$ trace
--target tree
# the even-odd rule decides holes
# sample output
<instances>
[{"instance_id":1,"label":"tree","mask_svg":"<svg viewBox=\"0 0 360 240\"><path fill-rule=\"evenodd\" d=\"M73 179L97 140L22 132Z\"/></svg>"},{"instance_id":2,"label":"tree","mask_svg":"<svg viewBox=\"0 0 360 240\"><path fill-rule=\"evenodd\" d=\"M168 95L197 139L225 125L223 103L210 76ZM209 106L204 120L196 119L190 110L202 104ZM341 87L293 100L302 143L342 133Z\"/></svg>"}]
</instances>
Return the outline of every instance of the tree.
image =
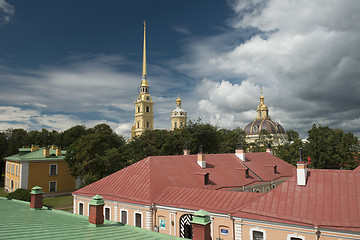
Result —
<instances>
[{"instance_id":1,"label":"tree","mask_svg":"<svg viewBox=\"0 0 360 240\"><path fill-rule=\"evenodd\" d=\"M15 191L8 194L7 198L11 199L15 199L19 200L26 201L30 202L31 198L31 195L29 190L21 188L20 188L16 190Z\"/></svg>"},{"instance_id":2,"label":"tree","mask_svg":"<svg viewBox=\"0 0 360 240\"><path fill-rule=\"evenodd\" d=\"M68 163L71 175L78 177L82 180L85 185L89 184L102 178L114 172L119 170L125 166L125 160L123 154L122 154L125 142L124 138L113 132L109 126L105 124L100 124L89 130L90 134L85 135L81 137L68 147L65 159Z\"/></svg>"},{"instance_id":3,"label":"tree","mask_svg":"<svg viewBox=\"0 0 360 240\"><path fill-rule=\"evenodd\" d=\"M222 153L234 153L236 148L236 146L239 142L243 147L244 148L246 148L246 144L247 145L245 140L246 136L245 132L241 129L240 128L236 128L233 130L222 129L218 130L220 137L220 147L219 152Z\"/></svg>"},{"instance_id":4,"label":"tree","mask_svg":"<svg viewBox=\"0 0 360 240\"><path fill-rule=\"evenodd\" d=\"M199 150L199 146L202 145L204 153L218 153L220 148L220 135L217 127L212 125L209 123L201 123L201 118L195 122L189 121L186 127L181 129L181 134L183 139L188 143L188 147L192 153L197 153Z\"/></svg>"},{"instance_id":5,"label":"tree","mask_svg":"<svg viewBox=\"0 0 360 240\"><path fill-rule=\"evenodd\" d=\"M5 131L7 142L7 148L5 152L5 156L8 156L18 153L18 149L23 146L30 146L30 144L28 138L27 131L23 129L9 129Z\"/></svg>"},{"instance_id":6,"label":"tree","mask_svg":"<svg viewBox=\"0 0 360 240\"><path fill-rule=\"evenodd\" d=\"M88 132L85 127L86 126L81 125L77 125L75 126L70 128L61 133L60 132L60 137L59 146L66 148L76 141L78 139L83 136L87 134Z\"/></svg>"},{"instance_id":7,"label":"tree","mask_svg":"<svg viewBox=\"0 0 360 240\"><path fill-rule=\"evenodd\" d=\"M344 134L343 130L337 129L334 130L326 126L324 127L320 125L313 124L312 128L308 131L309 137L309 144L308 148L309 154L312 160L312 166L315 168L337 168L354 169L358 165L357 160L359 156L359 147L358 140L351 132Z\"/></svg>"},{"instance_id":8,"label":"tree","mask_svg":"<svg viewBox=\"0 0 360 240\"><path fill-rule=\"evenodd\" d=\"M288 130L287 132L286 130L286 134L289 142L292 142L298 139L299 139L299 133L296 131L292 130Z\"/></svg>"}]
</instances>

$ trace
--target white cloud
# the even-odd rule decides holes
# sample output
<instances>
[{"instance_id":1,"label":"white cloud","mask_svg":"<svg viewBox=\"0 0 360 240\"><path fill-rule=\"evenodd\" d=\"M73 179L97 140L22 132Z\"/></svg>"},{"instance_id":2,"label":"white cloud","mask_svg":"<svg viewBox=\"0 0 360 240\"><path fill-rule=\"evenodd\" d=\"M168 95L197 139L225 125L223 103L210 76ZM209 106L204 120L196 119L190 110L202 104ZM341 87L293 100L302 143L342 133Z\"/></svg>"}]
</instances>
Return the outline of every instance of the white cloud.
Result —
<instances>
[{"instance_id":1,"label":"white cloud","mask_svg":"<svg viewBox=\"0 0 360 240\"><path fill-rule=\"evenodd\" d=\"M10 22L12 16L14 15L15 11L13 6L6 1L4 0L0 0L0 25L3 24Z\"/></svg>"},{"instance_id":2,"label":"white cloud","mask_svg":"<svg viewBox=\"0 0 360 240\"><path fill-rule=\"evenodd\" d=\"M201 95L199 106L206 118L227 126L236 126L238 122L249 117L245 113L255 110L258 103L259 91L261 86L264 90L265 100L270 108L270 115L275 119L280 119L285 128L298 130L304 132L310 128L313 122L325 123L333 127L347 126L345 130L358 130L351 127L349 123L356 120L360 114L358 92L360 92L360 51L358 47L360 40L360 1L288 1L278 0L262 1L235 1L232 6L236 16L229 21L234 29L223 34L192 42L188 45L190 61L179 63L180 68L190 71L193 76L207 76L212 78L211 83L202 81L198 83L198 88L203 88L206 93ZM225 42L228 36L237 37L240 41L227 49L220 43ZM252 35L245 37L240 34L252 30Z\"/></svg>"}]
</instances>

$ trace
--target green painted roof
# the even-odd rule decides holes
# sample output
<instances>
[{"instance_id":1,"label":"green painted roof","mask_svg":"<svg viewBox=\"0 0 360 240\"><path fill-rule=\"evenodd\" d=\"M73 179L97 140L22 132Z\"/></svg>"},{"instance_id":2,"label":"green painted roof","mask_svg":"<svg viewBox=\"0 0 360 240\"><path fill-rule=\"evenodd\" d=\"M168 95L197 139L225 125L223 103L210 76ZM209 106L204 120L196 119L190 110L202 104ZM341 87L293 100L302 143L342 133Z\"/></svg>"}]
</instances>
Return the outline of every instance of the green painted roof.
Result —
<instances>
[{"instance_id":1,"label":"green painted roof","mask_svg":"<svg viewBox=\"0 0 360 240\"><path fill-rule=\"evenodd\" d=\"M157 240L166 239L180 239L180 238L154 232L144 229L105 220L104 225L100 227L94 227L88 223L88 217L74 214L58 210L51 210L44 208L41 210L34 210L29 207L29 202L25 202L16 200L9 200L0 197L0 212L2 217L0 219L0 233L1 239L83 239L144 239Z\"/></svg>"},{"instance_id":2,"label":"green painted roof","mask_svg":"<svg viewBox=\"0 0 360 240\"><path fill-rule=\"evenodd\" d=\"M31 149L24 148L20 148L19 151L20 152L24 152L28 151L28 153L23 153L22 155L18 154L15 154L11 156L7 157L5 157L6 160L19 161L46 161L53 160L51 161L60 160L64 160L65 158L66 151L64 150L61 151L61 156L56 156L56 150L54 149L50 149L50 157L44 157L44 148L38 148L40 149L32 152L31 153Z\"/></svg>"}]
</instances>

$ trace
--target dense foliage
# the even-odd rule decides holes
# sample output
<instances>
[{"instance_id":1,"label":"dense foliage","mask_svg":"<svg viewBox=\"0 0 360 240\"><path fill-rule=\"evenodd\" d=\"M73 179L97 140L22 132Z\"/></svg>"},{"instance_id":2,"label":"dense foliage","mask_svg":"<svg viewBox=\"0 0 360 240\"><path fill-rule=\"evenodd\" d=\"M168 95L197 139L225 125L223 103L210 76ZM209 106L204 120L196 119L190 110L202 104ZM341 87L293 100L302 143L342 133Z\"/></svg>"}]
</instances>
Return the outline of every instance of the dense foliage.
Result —
<instances>
[{"instance_id":1,"label":"dense foliage","mask_svg":"<svg viewBox=\"0 0 360 240\"><path fill-rule=\"evenodd\" d=\"M7 198L11 199L15 199L19 200L26 201L30 202L31 198L31 195L29 190L21 188L20 188L16 190L15 191L8 194L7 197Z\"/></svg>"},{"instance_id":2,"label":"dense foliage","mask_svg":"<svg viewBox=\"0 0 360 240\"><path fill-rule=\"evenodd\" d=\"M208 123L203 123L198 120L194 122L190 121L186 127L172 131L164 130L147 131L140 136L126 143L124 137L117 135L107 124L100 124L88 129L81 125L75 126L63 132L51 131L44 129L40 131L27 131L23 129L9 129L0 133L0 158L18 153L18 147L29 146L34 143L43 146L54 144L67 150L66 160L68 163L71 174L82 179L84 184L89 184L142 159L149 156L164 155L176 155L183 154L183 150L187 148L195 155L198 151L201 144L204 153L231 153L235 151L236 144L239 143L250 152L264 152L268 144L272 144L272 136L263 130L254 144L247 145L245 141L245 133L240 127L233 130L221 129ZM309 136L305 142L300 139L298 132L291 130L287 131L289 142L273 149L275 155L291 164L295 165L299 157L299 147L303 147L305 159L311 160L311 168L332 168L353 169L359 165L358 159L360 150L358 140L351 132L345 133L339 129L333 129L314 124L308 132ZM5 161L1 161L2 167Z\"/></svg>"}]
</instances>

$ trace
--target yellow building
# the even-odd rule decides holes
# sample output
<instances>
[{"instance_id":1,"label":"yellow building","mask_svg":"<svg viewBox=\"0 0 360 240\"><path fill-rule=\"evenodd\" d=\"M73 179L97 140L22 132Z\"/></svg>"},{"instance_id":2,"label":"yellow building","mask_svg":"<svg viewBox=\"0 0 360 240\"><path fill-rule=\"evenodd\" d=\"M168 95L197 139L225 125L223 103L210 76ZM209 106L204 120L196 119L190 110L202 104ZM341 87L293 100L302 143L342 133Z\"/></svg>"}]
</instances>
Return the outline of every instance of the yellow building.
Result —
<instances>
[{"instance_id":1,"label":"yellow building","mask_svg":"<svg viewBox=\"0 0 360 240\"><path fill-rule=\"evenodd\" d=\"M153 111L153 106L154 102L151 97L149 93L149 85L147 79L146 56L146 25L144 21L144 31L143 54L143 64L142 79L140 87L140 93L134 103L135 105L135 125L131 129L131 139L137 136L139 136L147 130L154 130Z\"/></svg>"},{"instance_id":2,"label":"yellow building","mask_svg":"<svg viewBox=\"0 0 360 240\"><path fill-rule=\"evenodd\" d=\"M24 147L19 149L19 153L5 158L6 163L5 180L5 192L12 192L19 188L30 189L36 186L41 186L46 194L47 193L70 192L76 189L76 179L72 176L70 174L68 170L68 166L64 159L66 159L64 155L66 152L55 146L41 148L37 145L32 145L30 149Z\"/></svg>"},{"instance_id":3,"label":"yellow building","mask_svg":"<svg viewBox=\"0 0 360 240\"><path fill-rule=\"evenodd\" d=\"M172 130L185 127L187 122L187 112L181 108L181 100L178 94L178 97L176 101L176 109L173 110L171 114L171 130Z\"/></svg>"},{"instance_id":4,"label":"yellow building","mask_svg":"<svg viewBox=\"0 0 360 240\"><path fill-rule=\"evenodd\" d=\"M277 146L287 142L287 137L284 128L280 124L275 121L271 120L268 107L264 102L264 97L261 90L260 103L257 108L257 115L254 121L250 122L244 129L246 136L246 142L251 145L252 144L256 144L259 142L261 135L260 137L261 130L265 130L269 135L271 137L271 141L273 146Z\"/></svg>"}]
</instances>

